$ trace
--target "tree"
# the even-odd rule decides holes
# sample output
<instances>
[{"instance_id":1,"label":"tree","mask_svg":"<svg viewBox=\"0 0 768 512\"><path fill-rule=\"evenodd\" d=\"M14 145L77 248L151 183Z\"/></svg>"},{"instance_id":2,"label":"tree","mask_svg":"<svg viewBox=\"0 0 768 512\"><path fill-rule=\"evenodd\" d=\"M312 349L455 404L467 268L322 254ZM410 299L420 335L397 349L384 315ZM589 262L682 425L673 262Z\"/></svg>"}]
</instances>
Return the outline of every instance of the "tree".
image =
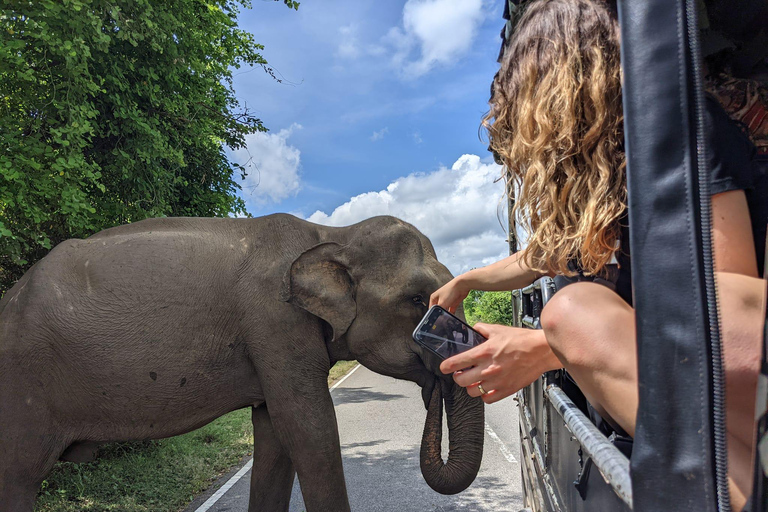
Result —
<instances>
[{"instance_id":1,"label":"tree","mask_svg":"<svg viewBox=\"0 0 768 512\"><path fill-rule=\"evenodd\" d=\"M226 158L225 147L241 148L246 134L266 130L261 120L237 102L232 85L232 69L258 65L274 76L252 35L236 27L239 8L251 6L248 0L5 0L0 11L0 239L0 295L56 244L70 237L83 237L110 226L157 216L222 216L246 213L244 203L236 194L239 186L234 177L246 171ZM298 9L298 1L282 0L289 8Z\"/></svg>"},{"instance_id":2,"label":"tree","mask_svg":"<svg viewBox=\"0 0 768 512\"><path fill-rule=\"evenodd\" d=\"M474 323L479 322L508 325L512 325L511 292L485 292L476 290L472 290L464 301L463 305L466 318L469 323L473 325Z\"/></svg>"}]
</instances>

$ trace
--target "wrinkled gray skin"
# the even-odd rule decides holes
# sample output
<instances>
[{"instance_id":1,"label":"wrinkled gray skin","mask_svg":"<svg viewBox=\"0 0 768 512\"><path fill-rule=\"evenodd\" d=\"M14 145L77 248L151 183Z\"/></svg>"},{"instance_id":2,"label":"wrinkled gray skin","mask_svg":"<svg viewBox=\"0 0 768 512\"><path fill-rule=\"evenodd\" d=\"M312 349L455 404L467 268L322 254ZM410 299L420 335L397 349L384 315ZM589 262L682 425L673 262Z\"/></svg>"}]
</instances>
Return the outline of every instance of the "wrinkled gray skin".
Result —
<instances>
[{"instance_id":1,"label":"wrinkled gray skin","mask_svg":"<svg viewBox=\"0 0 768 512\"><path fill-rule=\"evenodd\" d=\"M91 456L96 443L118 440L154 439L181 434L197 428L232 410L252 406L255 444L249 511L287 511L294 475L298 475L308 512L349 511L335 413L326 382L329 369L337 360L356 359L375 372L418 383L428 409L421 451L422 474L434 489L445 494L459 492L472 482L480 466L483 435L483 405L445 377L439 377L438 361L412 341L411 332L426 310L422 302L452 275L437 261L430 241L410 225L391 217L377 217L346 228L321 227L284 214L255 219L152 219L104 231L84 240L66 240L38 263L0 300L0 500L3 512L32 512L38 487L58 459L81 461ZM449 418L450 452L447 464L440 457L442 402Z\"/></svg>"}]
</instances>

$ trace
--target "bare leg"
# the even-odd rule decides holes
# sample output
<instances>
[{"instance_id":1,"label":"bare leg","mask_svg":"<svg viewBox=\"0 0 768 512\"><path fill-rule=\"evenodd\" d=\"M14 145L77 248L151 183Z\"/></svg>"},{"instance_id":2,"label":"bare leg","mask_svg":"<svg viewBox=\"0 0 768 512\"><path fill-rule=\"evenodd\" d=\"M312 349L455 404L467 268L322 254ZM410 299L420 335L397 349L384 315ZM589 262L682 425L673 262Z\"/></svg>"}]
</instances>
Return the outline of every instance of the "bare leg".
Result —
<instances>
[{"instance_id":1,"label":"bare leg","mask_svg":"<svg viewBox=\"0 0 768 512\"><path fill-rule=\"evenodd\" d=\"M634 434L638 401L636 341L634 310L606 287L592 283L575 283L558 292L543 310L542 323L548 343L590 401L628 432ZM717 273L722 339L726 377L727 433L729 456L729 475L734 509L740 510L751 490L751 466L754 430L754 409L764 315L765 285L763 280L736 274Z\"/></svg>"},{"instance_id":2,"label":"bare leg","mask_svg":"<svg viewBox=\"0 0 768 512\"><path fill-rule=\"evenodd\" d=\"M251 478L249 506L249 512L288 512L289 505L295 472L290 459L280 443L274 430L265 404L252 410L252 415L254 430L254 460Z\"/></svg>"},{"instance_id":3,"label":"bare leg","mask_svg":"<svg viewBox=\"0 0 768 512\"><path fill-rule=\"evenodd\" d=\"M548 343L592 404L632 435L634 431L638 401L636 340L634 310L615 293L603 285L587 282L570 284L558 292L547 304L542 313L541 321Z\"/></svg>"}]
</instances>

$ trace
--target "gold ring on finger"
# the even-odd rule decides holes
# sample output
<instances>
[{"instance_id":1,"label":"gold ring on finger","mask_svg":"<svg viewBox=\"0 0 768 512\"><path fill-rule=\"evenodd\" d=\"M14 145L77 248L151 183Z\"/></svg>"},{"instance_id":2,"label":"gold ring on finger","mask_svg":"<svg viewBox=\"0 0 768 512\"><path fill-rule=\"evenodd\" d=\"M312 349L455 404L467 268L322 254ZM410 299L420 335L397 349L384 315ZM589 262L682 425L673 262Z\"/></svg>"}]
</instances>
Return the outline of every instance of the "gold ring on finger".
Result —
<instances>
[{"instance_id":1,"label":"gold ring on finger","mask_svg":"<svg viewBox=\"0 0 768 512\"><path fill-rule=\"evenodd\" d=\"M478 390L480 391L481 395L486 395L488 392L484 390L484 389L481 384L478 384Z\"/></svg>"}]
</instances>

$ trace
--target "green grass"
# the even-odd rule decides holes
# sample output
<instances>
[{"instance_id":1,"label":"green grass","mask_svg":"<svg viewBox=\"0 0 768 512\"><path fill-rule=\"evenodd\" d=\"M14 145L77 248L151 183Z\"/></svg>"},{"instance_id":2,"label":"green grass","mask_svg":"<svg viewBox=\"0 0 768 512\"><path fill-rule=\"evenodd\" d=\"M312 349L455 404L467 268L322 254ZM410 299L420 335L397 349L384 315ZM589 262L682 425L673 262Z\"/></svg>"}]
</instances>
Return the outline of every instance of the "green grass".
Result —
<instances>
[{"instance_id":1,"label":"green grass","mask_svg":"<svg viewBox=\"0 0 768 512\"><path fill-rule=\"evenodd\" d=\"M153 441L125 443L114 443L101 447L98 459L92 463L80 464L59 462L41 488L36 509L40 512L112 511L151 512L177 511L182 509L198 494L208 488L214 479L252 451L253 439L250 409L242 409L221 417L205 427L181 436Z\"/></svg>"},{"instance_id":2,"label":"green grass","mask_svg":"<svg viewBox=\"0 0 768 512\"><path fill-rule=\"evenodd\" d=\"M358 364L357 361L339 361L331 368L328 380L328 385L331 386L335 382L348 373L352 368Z\"/></svg>"},{"instance_id":3,"label":"green grass","mask_svg":"<svg viewBox=\"0 0 768 512\"><path fill-rule=\"evenodd\" d=\"M101 447L97 461L83 464L59 462L41 487L35 512L177 512L184 509L194 497L209 487L215 480L252 451L253 441L250 407L226 415L198 430L172 438L142 442L112 443ZM328 381L330 386L358 363L352 361L344 361L336 364L331 370Z\"/></svg>"}]
</instances>

